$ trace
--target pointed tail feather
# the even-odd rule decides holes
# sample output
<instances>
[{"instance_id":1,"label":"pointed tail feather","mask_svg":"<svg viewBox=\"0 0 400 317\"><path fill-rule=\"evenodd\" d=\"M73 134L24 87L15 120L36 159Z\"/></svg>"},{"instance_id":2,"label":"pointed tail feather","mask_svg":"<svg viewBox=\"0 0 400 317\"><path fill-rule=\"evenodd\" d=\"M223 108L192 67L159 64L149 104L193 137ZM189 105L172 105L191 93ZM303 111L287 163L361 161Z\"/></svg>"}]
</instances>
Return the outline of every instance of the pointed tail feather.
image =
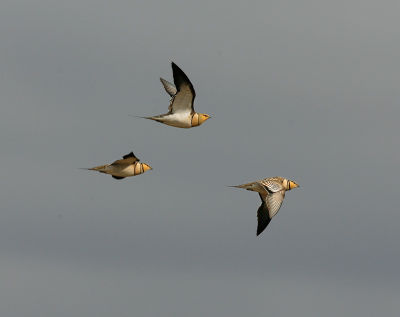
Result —
<instances>
[{"instance_id":1,"label":"pointed tail feather","mask_svg":"<svg viewBox=\"0 0 400 317\"><path fill-rule=\"evenodd\" d=\"M253 183L248 183L247 184L237 185L233 185L227 187L242 188L247 189L252 187Z\"/></svg>"},{"instance_id":2,"label":"pointed tail feather","mask_svg":"<svg viewBox=\"0 0 400 317\"><path fill-rule=\"evenodd\" d=\"M106 168L107 167L110 165L108 164L104 165L98 166L91 168L83 168L83 169L95 171L104 172L104 171Z\"/></svg>"},{"instance_id":3,"label":"pointed tail feather","mask_svg":"<svg viewBox=\"0 0 400 317\"><path fill-rule=\"evenodd\" d=\"M77 169L86 170L90 170L90 168L79 168Z\"/></svg>"},{"instance_id":4,"label":"pointed tail feather","mask_svg":"<svg viewBox=\"0 0 400 317\"><path fill-rule=\"evenodd\" d=\"M154 117L146 117L142 116L128 115L132 117L147 119L152 120L159 122L163 122L162 121L158 119L160 118Z\"/></svg>"},{"instance_id":5,"label":"pointed tail feather","mask_svg":"<svg viewBox=\"0 0 400 317\"><path fill-rule=\"evenodd\" d=\"M138 118L151 119L151 117L139 116L128 114L128 116Z\"/></svg>"},{"instance_id":6,"label":"pointed tail feather","mask_svg":"<svg viewBox=\"0 0 400 317\"><path fill-rule=\"evenodd\" d=\"M261 193L265 193L265 188L262 186L257 182L250 182L252 183L248 183L234 186L230 186L230 187L241 188L251 191L253 191Z\"/></svg>"},{"instance_id":7,"label":"pointed tail feather","mask_svg":"<svg viewBox=\"0 0 400 317\"><path fill-rule=\"evenodd\" d=\"M227 185L227 187L236 188L242 188L240 186L242 185Z\"/></svg>"}]
</instances>

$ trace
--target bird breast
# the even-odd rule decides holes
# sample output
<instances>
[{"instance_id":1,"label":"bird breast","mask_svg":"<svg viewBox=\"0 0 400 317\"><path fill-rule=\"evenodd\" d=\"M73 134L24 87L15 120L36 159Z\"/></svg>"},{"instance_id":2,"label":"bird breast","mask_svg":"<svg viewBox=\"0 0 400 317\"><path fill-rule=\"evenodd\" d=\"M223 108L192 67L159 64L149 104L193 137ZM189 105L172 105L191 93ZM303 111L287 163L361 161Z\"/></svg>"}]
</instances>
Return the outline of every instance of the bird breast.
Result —
<instances>
[{"instance_id":1,"label":"bird breast","mask_svg":"<svg viewBox=\"0 0 400 317\"><path fill-rule=\"evenodd\" d=\"M198 113L194 113L191 118L191 125L192 127L199 126L200 124L200 120L199 115Z\"/></svg>"}]
</instances>

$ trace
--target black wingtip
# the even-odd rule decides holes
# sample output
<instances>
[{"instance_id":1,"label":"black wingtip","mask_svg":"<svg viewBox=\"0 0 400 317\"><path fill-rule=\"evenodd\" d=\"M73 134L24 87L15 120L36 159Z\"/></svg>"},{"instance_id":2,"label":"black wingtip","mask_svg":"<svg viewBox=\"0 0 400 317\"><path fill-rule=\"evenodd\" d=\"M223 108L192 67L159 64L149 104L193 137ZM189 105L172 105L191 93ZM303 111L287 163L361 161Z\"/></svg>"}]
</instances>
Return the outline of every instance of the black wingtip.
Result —
<instances>
[{"instance_id":1,"label":"black wingtip","mask_svg":"<svg viewBox=\"0 0 400 317\"><path fill-rule=\"evenodd\" d=\"M126 159L132 157L136 158L136 157L133 152L130 152L130 153L123 156L123 159Z\"/></svg>"},{"instance_id":2,"label":"black wingtip","mask_svg":"<svg viewBox=\"0 0 400 317\"><path fill-rule=\"evenodd\" d=\"M257 236L258 236L263 232L264 232L270 222L270 219L267 219L262 221L258 224L257 229Z\"/></svg>"},{"instance_id":3,"label":"black wingtip","mask_svg":"<svg viewBox=\"0 0 400 317\"><path fill-rule=\"evenodd\" d=\"M179 91L181 87L182 84L187 84L190 88L191 91L193 95L193 100L196 95L195 91L192 84L187 76L179 66L177 66L173 61L171 64L172 66L174 82L175 85L177 90Z\"/></svg>"},{"instance_id":4,"label":"black wingtip","mask_svg":"<svg viewBox=\"0 0 400 317\"><path fill-rule=\"evenodd\" d=\"M257 229L257 236L258 236L265 230L267 226L264 227L258 228Z\"/></svg>"},{"instance_id":5,"label":"black wingtip","mask_svg":"<svg viewBox=\"0 0 400 317\"><path fill-rule=\"evenodd\" d=\"M119 180L123 179L126 177L121 177L112 175L113 178Z\"/></svg>"},{"instance_id":6,"label":"black wingtip","mask_svg":"<svg viewBox=\"0 0 400 317\"><path fill-rule=\"evenodd\" d=\"M176 70L183 73L183 72L179 66L173 62L171 62L171 64L173 71L175 70L176 72Z\"/></svg>"},{"instance_id":7,"label":"black wingtip","mask_svg":"<svg viewBox=\"0 0 400 317\"><path fill-rule=\"evenodd\" d=\"M268 226L271 220L271 219L269 216L265 201L263 199L261 194L260 193L260 197L262 201L262 202L257 212L257 236L259 236Z\"/></svg>"}]
</instances>

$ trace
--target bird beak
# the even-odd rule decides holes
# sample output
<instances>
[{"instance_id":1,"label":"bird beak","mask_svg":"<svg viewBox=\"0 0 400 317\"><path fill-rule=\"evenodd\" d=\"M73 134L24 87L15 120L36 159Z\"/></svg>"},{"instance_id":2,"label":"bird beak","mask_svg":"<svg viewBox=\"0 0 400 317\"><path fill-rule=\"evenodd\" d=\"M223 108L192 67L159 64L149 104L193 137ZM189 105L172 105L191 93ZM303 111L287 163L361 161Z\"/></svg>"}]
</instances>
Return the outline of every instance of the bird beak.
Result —
<instances>
[{"instance_id":1,"label":"bird beak","mask_svg":"<svg viewBox=\"0 0 400 317\"><path fill-rule=\"evenodd\" d=\"M149 170L152 170L152 167L144 163L143 163L142 167L143 165L143 171L145 172Z\"/></svg>"},{"instance_id":2,"label":"bird beak","mask_svg":"<svg viewBox=\"0 0 400 317\"><path fill-rule=\"evenodd\" d=\"M291 189L299 187L300 186L296 183L292 181L289 181L289 185L290 187L289 188Z\"/></svg>"}]
</instances>

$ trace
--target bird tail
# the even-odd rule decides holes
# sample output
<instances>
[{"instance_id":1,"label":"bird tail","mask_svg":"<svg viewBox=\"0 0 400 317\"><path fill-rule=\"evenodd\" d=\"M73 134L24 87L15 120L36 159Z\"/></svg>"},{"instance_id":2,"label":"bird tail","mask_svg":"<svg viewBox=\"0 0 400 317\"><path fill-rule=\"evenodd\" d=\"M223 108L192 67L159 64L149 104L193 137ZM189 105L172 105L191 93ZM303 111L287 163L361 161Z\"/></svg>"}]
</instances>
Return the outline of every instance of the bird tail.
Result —
<instances>
[{"instance_id":1,"label":"bird tail","mask_svg":"<svg viewBox=\"0 0 400 317\"><path fill-rule=\"evenodd\" d=\"M161 116L157 116L149 117L138 116L130 115L130 116L134 117L147 119L162 123L164 122L164 121Z\"/></svg>"},{"instance_id":2,"label":"bird tail","mask_svg":"<svg viewBox=\"0 0 400 317\"><path fill-rule=\"evenodd\" d=\"M227 187L241 188L246 189L252 188L253 183L246 183L248 184L236 185L232 185Z\"/></svg>"},{"instance_id":3,"label":"bird tail","mask_svg":"<svg viewBox=\"0 0 400 317\"><path fill-rule=\"evenodd\" d=\"M128 115L131 117L140 118L152 120L156 120L156 118L152 117L140 116L132 115Z\"/></svg>"},{"instance_id":4,"label":"bird tail","mask_svg":"<svg viewBox=\"0 0 400 317\"><path fill-rule=\"evenodd\" d=\"M89 170L103 172L105 172L105 170L109 165L107 164L105 165L103 165L90 168L82 168L80 169Z\"/></svg>"},{"instance_id":5,"label":"bird tail","mask_svg":"<svg viewBox=\"0 0 400 317\"><path fill-rule=\"evenodd\" d=\"M242 188L251 191L261 192L265 192L265 190L261 185L256 182L252 182L250 183L242 184L240 185L230 186L228 187Z\"/></svg>"}]
</instances>

